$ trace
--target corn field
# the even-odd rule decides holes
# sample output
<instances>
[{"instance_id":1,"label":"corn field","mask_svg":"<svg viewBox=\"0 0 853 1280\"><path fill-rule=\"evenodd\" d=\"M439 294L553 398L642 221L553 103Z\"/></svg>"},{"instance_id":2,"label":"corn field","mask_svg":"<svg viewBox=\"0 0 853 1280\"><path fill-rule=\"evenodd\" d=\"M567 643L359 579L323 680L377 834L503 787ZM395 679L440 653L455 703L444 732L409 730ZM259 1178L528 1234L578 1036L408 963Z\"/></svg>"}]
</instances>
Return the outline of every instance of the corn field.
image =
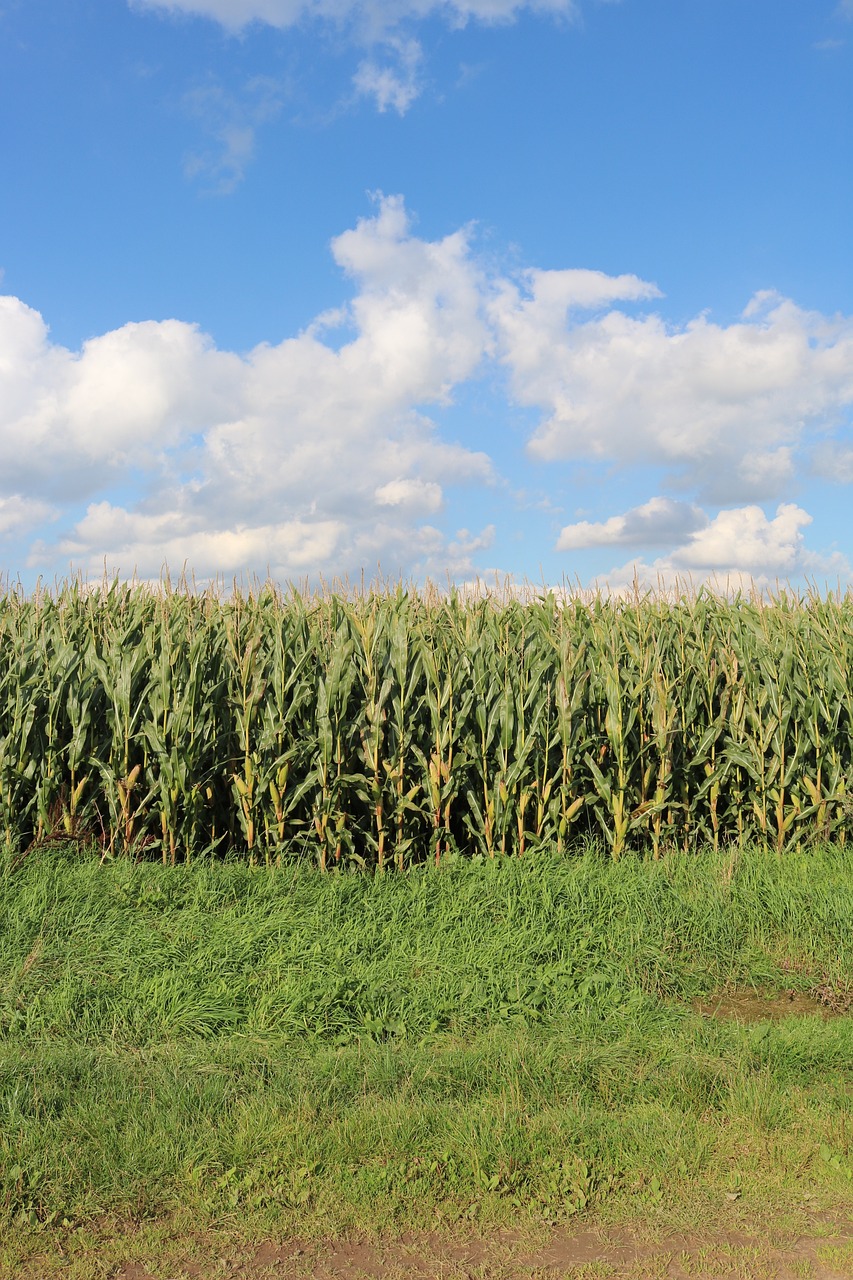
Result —
<instances>
[{"instance_id":1,"label":"corn field","mask_svg":"<svg viewBox=\"0 0 853 1280\"><path fill-rule=\"evenodd\" d=\"M613 859L632 849L656 857L673 847L699 851L733 841L760 840L779 850L817 839L844 842L853 817L846 793L853 748L853 598L779 597L770 602L719 597L564 600L548 595L525 603L390 591L353 598L278 593L270 588L231 597L115 585L93 592L74 584L31 597L9 591L0 601L0 826L7 851L18 854L35 842L58 838L96 839L106 855L157 856L170 863L213 852L269 863L299 855L322 867L402 868L451 853L518 856L540 847L562 852L592 835L605 842Z\"/></svg>"}]
</instances>

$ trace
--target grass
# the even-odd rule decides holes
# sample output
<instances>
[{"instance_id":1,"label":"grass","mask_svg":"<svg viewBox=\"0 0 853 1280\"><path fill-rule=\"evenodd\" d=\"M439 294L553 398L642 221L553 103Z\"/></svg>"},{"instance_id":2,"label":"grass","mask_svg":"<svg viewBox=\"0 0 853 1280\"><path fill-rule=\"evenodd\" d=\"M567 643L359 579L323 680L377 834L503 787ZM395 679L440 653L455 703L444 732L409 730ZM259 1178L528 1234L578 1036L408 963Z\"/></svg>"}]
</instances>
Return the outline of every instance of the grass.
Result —
<instances>
[{"instance_id":1,"label":"grass","mask_svg":"<svg viewBox=\"0 0 853 1280\"><path fill-rule=\"evenodd\" d=\"M105 1221L193 1223L193 1229L306 1237L463 1230L638 1216L669 1224L745 1219L768 1212L839 1211L853 1203L853 1018L812 1015L747 1024L701 1016L691 1003L722 989L848 991L853 974L853 892L847 851L830 847L782 858L756 850L615 865L594 851L575 859L455 863L440 869L374 877L196 862L192 867L105 863L67 847L37 850L0 882L0 1274L47 1276Z\"/></svg>"},{"instance_id":2,"label":"grass","mask_svg":"<svg viewBox=\"0 0 853 1280\"><path fill-rule=\"evenodd\" d=\"M616 867L594 853L578 859L468 862L397 876L322 876L309 869L254 869L242 864L207 863L173 868L120 861L105 865L70 848L32 853L19 871L0 878L0 1033L4 1038L67 1037L89 1045L108 1040L138 1047L175 1039L233 1034L292 1036L342 1043L359 1036L415 1039L444 1030L462 1036L493 1025L556 1024L572 1017L602 1025L658 1024L666 999L689 1000L725 983L807 987L819 971L853 973L853 899L845 850L829 848L805 856L675 857L656 864L629 860Z\"/></svg>"}]
</instances>

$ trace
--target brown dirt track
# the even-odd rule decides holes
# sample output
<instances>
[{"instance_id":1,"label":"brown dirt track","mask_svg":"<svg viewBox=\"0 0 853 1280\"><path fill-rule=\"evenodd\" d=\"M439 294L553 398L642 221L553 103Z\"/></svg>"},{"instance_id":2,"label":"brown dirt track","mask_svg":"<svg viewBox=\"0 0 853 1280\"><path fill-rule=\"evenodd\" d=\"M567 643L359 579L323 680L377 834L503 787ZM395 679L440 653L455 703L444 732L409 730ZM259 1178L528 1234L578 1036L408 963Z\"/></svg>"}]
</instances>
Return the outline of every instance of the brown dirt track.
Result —
<instances>
[{"instance_id":1,"label":"brown dirt track","mask_svg":"<svg viewBox=\"0 0 853 1280\"><path fill-rule=\"evenodd\" d=\"M449 1242L436 1236L404 1236L397 1240L375 1243L353 1240L309 1244L297 1240L221 1250L210 1239L185 1240L168 1264L139 1260L98 1272L111 1280L404 1280L561 1280L724 1280L851 1280L853 1276L853 1205L849 1219L816 1214L802 1232L765 1228L759 1235L736 1230L659 1235L641 1227L598 1227L575 1231L555 1230L534 1239L503 1232ZM128 1239L129 1253L135 1253L132 1240Z\"/></svg>"}]
</instances>

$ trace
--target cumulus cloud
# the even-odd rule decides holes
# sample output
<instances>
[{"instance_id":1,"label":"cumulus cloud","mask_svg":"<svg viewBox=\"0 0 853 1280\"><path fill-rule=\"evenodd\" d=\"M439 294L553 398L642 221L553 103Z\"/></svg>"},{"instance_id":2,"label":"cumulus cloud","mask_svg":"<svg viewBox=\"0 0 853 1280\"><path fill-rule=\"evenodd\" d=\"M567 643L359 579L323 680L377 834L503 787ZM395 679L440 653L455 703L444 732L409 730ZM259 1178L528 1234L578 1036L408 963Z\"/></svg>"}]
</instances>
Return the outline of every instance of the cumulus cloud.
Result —
<instances>
[{"instance_id":1,"label":"cumulus cloud","mask_svg":"<svg viewBox=\"0 0 853 1280\"><path fill-rule=\"evenodd\" d=\"M82 498L135 468L152 468L166 447L179 446L191 433L203 429L233 395L239 382L240 358L220 351L193 326L176 320L133 323L87 341L78 354L51 342L42 317L14 296L0 299L0 490L67 499Z\"/></svg>"},{"instance_id":2,"label":"cumulus cloud","mask_svg":"<svg viewBox=\"0 0 853 1280\"><path fill-rule=\"evenodd\" d=\"M413 478L399 477L381 486L375 490L374 496L377 503L382 506L399 507L434 512L441 508L443 497L441 486L436 483Z\"/></svg>"},{"instance_id":3,"label":"cumulus cloud","mask_svg":"<svg viewBox=\"0 0 853 1280\"><path fill-rule=\"evenodd\" d=\"M803 530L812 523L812 516L796 504L779 504L774 517L769 517L761 507L754 505L724 510L693 532L685 542L649 564L643 561L630 561L598 579L597 586L611 590L624 590L636 582L645 587L681 587L709 582L722 588L766 587L804 577L851 576L851 565L841 553L817 554L806 546Z\"/></svg>"},{"instance_id":4,"label":"cumulus cloud","mask_svg":"<svg viewBox=\"0 0 853 1280\"><path fill-rule=\"evenodd\" d=\"M555 550L564 551L611 545L628 545L641 546L670 545L675 541L704 527L708 522L708 517L700 508L684 502L662 497L655 497L642 505L601 522L582 521L563 527L557 541Z\"/></svg>"},{"instance_id":5,"label":"cumulus cloud","mask_svg":"<svg viewBox=\"0 0 853 1280\"><path fill-rule=\"evenodd\" d=\"M590 458L655 476L656 497L604 520L567 523L555 538L560 553L610 546L662 552L646 569L651 574L733 572L770 576L848 572L841 559L813 556L803 538L810 518L791 492L802 475L852 483L853 321L816 315L774 295L759 295L732 325L719 325L704 316L678 327L645 312L660 291L638 277L581 270L529 271L510 281L479 260L468 227L431 241L416 235L401 197L377 197L375 210L331 242L332 258L351 284L352 298L293 337L241 353L221 349L195 325L176 319L132 323L89 339L76 352L52 341L43 317L14 297L0 297L0 537L38 536L29 563L42 571L73 565L95 573L107 565L155 578L163 565L191 564L200 577L268 568L278 578L357 573L380 562L394 572L471 577L495 529L455 529L450 522L452 490L494 485L499 478L486 452L446 436L435 423L460 387L488 375L492 391L539 412L529 443L532 460L544 464L550 510L561 500L559 462Z\"/></svg>"},{"instance_id":6,"label":"cumulus cloud","mask_svg":"<svg viewBox=\"0 0 853 1280\"><path fill-rule=\"evenodd\" d=\"M794 574L799 569L804 550L802 530L812 522L812 516L794 504L781 504L773 518L769 519L761 507L754 505L722 511L703 528L693 533L687 543L669 556L676 568L707 572L731 570L754 574L774 572L782 576Z\"/></svg>"},{"instance_id":7,"label":"cumulus cloud","mask_svg":"<svg viewBox=\"0 0 853 1280\"><path fill-rule=\"evenodd\" d=\"M0 537L34 528L47 521L57 519L59 512L51 504L19 494L12 494L8 496L0 496Z\"/></svg>"},{"instance_id":8,"label":"cumulus cloud","mask_svg":"<svg viewBox=\"0 0 853 1280\"><path fill-rule=\"evenodd\" d=\"M674 484L694 488L703 500L716 504L782 498L796 477L795 452L811 434L818 435L843 420L853 402L853 320L848 317L827 317L800 309L791 301L770 293L755 295L737 322L722 326L701 315L683 326L671 326L659 314L639 315L608 303L653 298L657 290L633 277L603 278L598 291L591 281L587 301L575 298L570 273L537 272L499 289L491 310L515 401L539 409L544 415L529 444L531 456L542 461L593 459L667 467ZM598 309L592 317L574 315L580 306Z\"/></svg>"},{"instance_id":9,"label":"cumulus cloud","mask_svg":"<svg viewBox=\"0 0 853 1280\"><path fill-rule=\"evenodd\" d=\"M425 572L442 570L447 560L462 567L479 546L477 534L443 532L422 522L442 509L446 486L492 483L492 466L487 455L442 438L422 406L448 404L455 384L472 377L490 341L482 307L483 281L463 230L431 243L413 235L402 199L379 199L376 213L333 241L332 254L356 287L351 304L279 345L262 344L244 356L220 350L193 326L176 320L128 325L87 342L77 354L51 342L42 318L14 298L0 301L0 486L42 502L54 494L90 501L86 515L49 547L42 541L33 551L34 564L57 558L94 572L106 561L124 571L156 576L163 564L191 563L201 576L252 568L286 578L318 570L345 574L382 560ZM137 503L121 504L105 491L132 483L143 491ZM322 339L330 324L346 322L348 339L334 347Z\"/></svg>"},{"instance_id":10,"label":"cumulus cloud","mask_svg":"<svg viewBox=\"0 0 853 1280\"><path fill-rule=\"evenodd\" d=\"M198 566L203 576L239 575L248 569L274 566L280 572L285 565L288 577L315 574L317 565L334 563L345 528L342 521L315 519L295 519L256 523L237 521L221 528L210 528L210 521L203 522L191 510L160 512L129 511L105 501L93 504L71 534L59 544L60 552L91 572L106 558L109 566L127 572L128 565L145 577L155 577L165 564ZM106 549L100 558L92 550L100 546Z\"/></svg>"}]
</instances>

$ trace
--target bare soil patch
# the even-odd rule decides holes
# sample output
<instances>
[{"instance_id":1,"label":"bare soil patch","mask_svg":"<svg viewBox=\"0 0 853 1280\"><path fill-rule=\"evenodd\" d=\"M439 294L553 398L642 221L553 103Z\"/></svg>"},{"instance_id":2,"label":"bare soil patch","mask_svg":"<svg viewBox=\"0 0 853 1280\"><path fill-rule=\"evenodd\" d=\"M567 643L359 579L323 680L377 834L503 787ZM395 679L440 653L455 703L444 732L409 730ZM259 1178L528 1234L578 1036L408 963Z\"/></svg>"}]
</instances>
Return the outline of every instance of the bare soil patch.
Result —
<instances>
[{"instance_id":1,"label":"bare soil patch","mask_svg":"<svg viewBox=\"0 0 853 1280\"><path fill-rule=\"evenodd\" d=\"M206 1262L194 1261L191 1253L179 1265L131 1264L108 1272L114 1280L404 1280L557 1280L562 1277L584 1280L715 1280L725 1277L748 1280L849 1280L853 1273L853 1219L828 1222L816 1218L803 1234L768 1229L759 1236L733 1230L706 1235L691 1231L653 1237L642 1226L553 1231L543 1240L502 1232L450 1242L433 1235L403 1235L397 1240L378 1243L354 1240L311 1243L304 1241L268 1242L242 1252L211 1259L205 1239L199 1239L197 1256L207 1254Z\"/></svg>"},{"instance_id":2,"label":"bare soil patch","mask_svg":"<svg viewBox=\"0 0 853 1280\"><path fill-rule=\"evenodd\" d=\"M725 989L694 1002L692 1007L704 1016L722 1020L730 1020L751 1024L767 1021L777 1021L796 1016L816 1015L825 1019L843 1016L850 1010L849 1002L838 998L834 989L828 985L807 993L790 990L783 992L764 992L751 989Z\"/></svg>"}]
</instances>

